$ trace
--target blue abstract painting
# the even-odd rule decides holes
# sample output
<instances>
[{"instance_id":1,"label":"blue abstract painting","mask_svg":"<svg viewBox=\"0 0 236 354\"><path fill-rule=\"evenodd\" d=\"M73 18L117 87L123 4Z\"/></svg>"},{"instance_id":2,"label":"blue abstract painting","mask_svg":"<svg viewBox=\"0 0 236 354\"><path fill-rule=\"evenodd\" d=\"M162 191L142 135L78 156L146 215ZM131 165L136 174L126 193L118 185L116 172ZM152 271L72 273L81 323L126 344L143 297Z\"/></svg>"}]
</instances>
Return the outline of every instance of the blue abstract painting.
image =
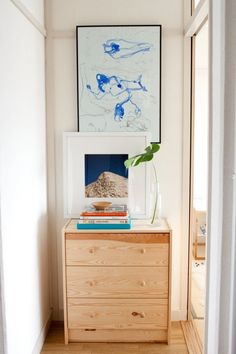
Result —
<instances>
[{"instance_id":1,"label":"blue abstract painting","mask_svg":"<svg viewBox=\"0 0 236 354\"><path fill-rule=\"evenodd\" d=\"M78 107L79 131L104 132L133 132L148 131L152 133L152 141L160 142L160 118L161 107L160 98L161 76L160 70L161 58L161 25L153 26L77 26L77 51L78 83Z\"/></svg>"},{"instance_id":2,"label":"blue abstract painting","mask_svg":"<svg viewBox=\"0 0 236 354\"><path fill-rule=\"evenodd\" d=\"M152 46L150 43L131 42L123 39L108 39L103 45L104 49L104 53L109 55L114 59L125 59L137 54L141 52L150 51L150 50Z\"/></svg>"}]
</instances>

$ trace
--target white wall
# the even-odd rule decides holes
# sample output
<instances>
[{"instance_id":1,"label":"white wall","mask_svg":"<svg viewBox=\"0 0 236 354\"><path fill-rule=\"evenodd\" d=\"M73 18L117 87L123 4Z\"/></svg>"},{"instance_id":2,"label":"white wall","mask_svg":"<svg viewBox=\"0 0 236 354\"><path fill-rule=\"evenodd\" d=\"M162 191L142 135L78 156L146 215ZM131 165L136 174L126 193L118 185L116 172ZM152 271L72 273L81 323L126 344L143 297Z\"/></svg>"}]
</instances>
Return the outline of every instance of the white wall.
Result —
<instances>
[{"instance_id":1,"label":"white wall","mask_svg":"<svg viewBox=\"0 0 236 354\"><path fill-rule=\"evenodd\" d=\"M53 250L52 256L53 268L53 302L55 310L55 318L62 318L63 301L62 296L61 249L61 229L64 222L63 215L62 192L62 131L77 131L76 100L76 70L75 47L75 25L104 24L162 24L163 28L162 55L162 145L157 160L158 175L162 197L163 215L167 216L173 229L173 268L172 319L178 319L185 318L187 282L186 236L182 232L182 122L183 110L182 106L183 96L183 0L151 0L147 1L141 0L101 0L97 1L91 0L47 0L46 7L48 36L47 41L48 105L49 181L49 198L50 230L53 240Z\"/></svg>"},{"instance_id":2,"label":"white wall","mask_svg":"<svg viewBox=\"0 0 236 354\"><path fill-rule=\"evenodd\" d=\"M0 141L1 153L0 157L1 179L1 229L4 285L3 293L5 302L7 354L24 354L37 353L43 338L45 326L50 316L48 262L47 209L46 164L45 98L45 90L44 37L10 0L0 0L0 39L1 45L0 68ZM32 10L33 16L39 16L35 19L42 24L43 0L34 0L28 10Z\"/></svg>"}]
</instances>

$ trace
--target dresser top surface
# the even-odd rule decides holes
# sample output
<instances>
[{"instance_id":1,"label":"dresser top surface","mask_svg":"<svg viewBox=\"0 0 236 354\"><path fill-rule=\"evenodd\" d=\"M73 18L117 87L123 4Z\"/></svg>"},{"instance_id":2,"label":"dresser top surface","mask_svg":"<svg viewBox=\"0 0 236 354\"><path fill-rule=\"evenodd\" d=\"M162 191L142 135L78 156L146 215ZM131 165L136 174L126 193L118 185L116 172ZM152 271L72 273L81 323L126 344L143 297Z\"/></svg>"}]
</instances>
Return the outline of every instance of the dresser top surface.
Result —
<instances>
[{"instance_id":1,"label":"dresser top surface","mask_svg":"<svg viewBox=\"0 0 236 354\"><path fill-rule=\"evenodd\" d=\"M151 225L149 221L147 220L133 220L131 229L111 229L113 230L105 229L96 229L78 230L76 226L78 219L69 219L66 223L63 230L67 233L120 233L118 234L125 233L168 233L172 230L171 229L166 219L161 219L159 225Z\"/></svg>"}]
</instances>

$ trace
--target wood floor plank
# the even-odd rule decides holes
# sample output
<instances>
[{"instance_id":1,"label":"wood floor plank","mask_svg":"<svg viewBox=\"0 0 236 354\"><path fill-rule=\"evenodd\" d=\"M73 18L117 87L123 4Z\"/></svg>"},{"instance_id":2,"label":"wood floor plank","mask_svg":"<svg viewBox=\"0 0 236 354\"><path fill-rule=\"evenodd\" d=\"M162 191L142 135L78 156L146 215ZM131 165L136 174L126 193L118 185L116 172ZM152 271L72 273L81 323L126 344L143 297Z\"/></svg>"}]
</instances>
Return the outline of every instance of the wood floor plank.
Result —
<instances>
[{"instance_id":1,"label":"wood floor plank","mask_svg":"<svg viewBox=\"0 0 236 354\"><path fill-rule=\"evenodd\" d=\"M52 326L49 332L42 350L40 354L67 354L65 353L80 354L187 354L189 353L186 345L182 328L180 322L172 322L171 338L171 342L169 345L161 343L71 343L67 345L64 344L64 337L63 328L62 324L57 324Z\"/></svg>"},{"instance_id":2,"label":"wood floor plank","mask_svg":"<svg viewBox=\"0 0 236 354\"><path fill-rule=\"evenodd\" d=\"M193 325L191 321L181 321L181 323L184 335L186 342L188 348L189 354L202 354L202 349L199 342L199 339L194 329Z\"/></svg>"}]
</instances>

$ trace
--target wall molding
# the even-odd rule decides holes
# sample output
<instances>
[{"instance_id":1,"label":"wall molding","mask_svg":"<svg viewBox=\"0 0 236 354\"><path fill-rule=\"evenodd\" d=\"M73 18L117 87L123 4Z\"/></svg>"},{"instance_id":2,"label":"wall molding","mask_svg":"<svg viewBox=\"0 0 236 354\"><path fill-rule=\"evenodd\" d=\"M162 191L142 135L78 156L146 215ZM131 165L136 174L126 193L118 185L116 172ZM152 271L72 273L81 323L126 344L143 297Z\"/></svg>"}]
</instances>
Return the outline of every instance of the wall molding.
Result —
<instances>
[{"instance_id":1,"label":"wall molding","mask_svg":"<svg viewBox=\"0 0 236 354\"><path fill-rule=\"evenodd\" d=\"M223 238L223 190L224 152L224 101L225 93L224 88L225 76L224 72L225 56L225 24L225 1L219 0L210 1L209 14L209 76L209 146L208 181L209 185L208 190L208 218L207 222L208 228L207 255L207 271L206 276L207 280L206 299L205 330L205 354L219 353L219 338L226 337L225 331L219 333L220 321L220 312L221 284L222 240L228 238L225 229ZM224 291L223 296L228 300L228 293ZM230 353L225 350L220 353ZM230 255L226 255L227 262Z\"/></svg>"},{"instance_id":2,"label":"wall molding","mask_svg":"<svg viewBox=\"0 0 236 354\"><path fill-rule=\"evenodd\" d=\"M5 306L4 287L3 268L3 260L2 241L2 237L1 218L1 194L0 196L0 354L3 354L7 352L6 332L6 325Z\"/></svg>"},{"instance_id":3,"label":"wall molding","mask_svg":"<svg viewBox=\"0 0 236 354\"><path fill-rule=\"evenodd\" d=\"M184 33L185 37L191 37L199 31L202 26L206 21L208 17L209 7L209 5L208 0L201 0L197 6L192 17L190 19L185 28Z\"/></svg>"},{"instance_id":4,"label":"wall molding","mask_svg":"<svg viewBox=\"0 0 236 354\"><path fill-rule=\"evenodd\" d=\"M52 319L52 309L51 309L48 316L44 326L43 327L37 340L33 349L32 354L40 354L44 343L48 332L49 330Z\"/></svg>"},{"instance_id":5,"label":"wall molding","mask_svg":"<svg viewBox=\"0 0 236 354\"><path fill-rule=\"evenodd\" d=\"M10 0L10 1L24 16L45 38L47 35L46 29L36 18L27 8L20 0Z\"/></svg>"}]
</instances>

